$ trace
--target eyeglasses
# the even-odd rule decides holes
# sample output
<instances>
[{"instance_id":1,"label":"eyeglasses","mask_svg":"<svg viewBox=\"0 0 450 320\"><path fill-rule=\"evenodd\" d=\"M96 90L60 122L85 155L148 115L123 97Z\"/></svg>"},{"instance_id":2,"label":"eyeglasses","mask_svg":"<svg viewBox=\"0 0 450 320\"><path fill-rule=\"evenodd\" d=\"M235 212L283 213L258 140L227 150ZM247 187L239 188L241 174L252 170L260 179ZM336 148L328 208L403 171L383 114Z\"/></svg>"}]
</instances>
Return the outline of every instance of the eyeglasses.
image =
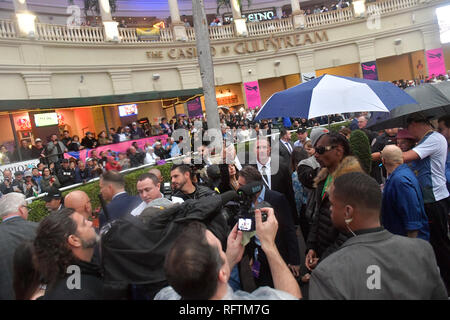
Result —
<instances>
[{"instance_id":1,"label":"eyeglasses","mask_svg":"<svg viewBox=\"0 0 450 320\"><path fill-rule=\"evenodd\" d=\"M324 153L333 149L337 147L338 146L319 146L321 147L316 147L314 148L316 153L320 155L324 154Z\"/></svg>"}]
</instances>

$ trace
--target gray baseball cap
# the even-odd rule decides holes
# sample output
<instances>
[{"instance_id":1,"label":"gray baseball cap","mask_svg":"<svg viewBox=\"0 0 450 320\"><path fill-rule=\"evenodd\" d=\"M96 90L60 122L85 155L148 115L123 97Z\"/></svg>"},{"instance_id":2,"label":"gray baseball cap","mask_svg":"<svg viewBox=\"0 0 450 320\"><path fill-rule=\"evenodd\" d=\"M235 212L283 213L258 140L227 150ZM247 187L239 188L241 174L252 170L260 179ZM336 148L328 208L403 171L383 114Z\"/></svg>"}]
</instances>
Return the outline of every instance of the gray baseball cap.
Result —
<instances>
[{"instance_id":1,"label":"gray baseball cap","mask_svg":"<svg viewBox=\"0 0 450 320\"><path fill-rule=\"evenodd\" d=\"M329 130L325 128L320 127L316 127L311 130L310 137L313 148L321 137L326 134L329 133Z\"/></svg>"}]
</instances>

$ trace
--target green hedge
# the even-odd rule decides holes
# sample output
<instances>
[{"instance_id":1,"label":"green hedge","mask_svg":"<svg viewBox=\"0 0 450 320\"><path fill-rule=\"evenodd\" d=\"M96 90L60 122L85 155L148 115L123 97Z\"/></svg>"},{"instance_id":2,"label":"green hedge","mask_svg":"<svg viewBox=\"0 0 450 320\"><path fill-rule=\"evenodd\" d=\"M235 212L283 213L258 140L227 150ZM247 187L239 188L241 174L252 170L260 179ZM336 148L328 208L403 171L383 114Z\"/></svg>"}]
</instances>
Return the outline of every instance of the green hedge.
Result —
<instances>
[{"instance_id":1,"label":"green hedge","mask_svg":"<svg viewBox=\"0 0 450 320\"><path fill-rule=\"evenodd\" d=\"M371 174L371 163L372 165L371 149L368 137L362 130L354 130L350 136L349 142L351 150L354 156L356 156L360 161L361 165L367 174Z\"/></svg>"},{"instance_id":2,"label":"green hedge","mask_svg":"<svg viewBox=\"0 0 450 320\"><path fill-rule=\"evenodd\" d=\"M94 210L100 207L100 202L98 196L100 192L99 181L97 181L63 192L64 196L70 192L75 190L79 190L83 191L87 193L91 201L92 208ZM42 220L47 214L48 216L48 211L45 206L45 202L41 199L33 201L30 205L31 209L28 220L38 222ZM139 176L141 174L148 171L151 167L147 167L130 173L125 175L125 188L128 193L133 195L137 195L136 183ZM154 168L158 168L163 176L165 181L170 181L170 169L173 163L168 163L163 165L158 166L154 166Z\"/></svg>"}]
</instances>

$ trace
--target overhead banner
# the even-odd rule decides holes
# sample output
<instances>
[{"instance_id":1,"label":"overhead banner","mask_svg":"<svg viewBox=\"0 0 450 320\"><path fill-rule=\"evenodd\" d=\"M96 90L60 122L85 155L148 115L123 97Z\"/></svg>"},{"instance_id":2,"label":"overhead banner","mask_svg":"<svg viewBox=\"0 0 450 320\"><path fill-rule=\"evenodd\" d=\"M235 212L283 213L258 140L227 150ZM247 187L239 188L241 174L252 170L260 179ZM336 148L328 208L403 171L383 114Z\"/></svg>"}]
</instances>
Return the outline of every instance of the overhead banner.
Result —
<instances>
[{"instance_id":1,"label":"overhead banner","mask_svg":"<svg viewBox=\"0 0 450 320\"><path fill-rule=\"evenodd\" d=\"M189 118L203 117L203 114L201 101L200 97L198 97L194 99L187 102L187 104L188 114Z\"/></svg>"},{"instance_id":2,"label":"overhead banner","mask_svg":"<svg viewBox=\"0 0 450 320\"><path fill-rule=\"evenodd\" d=\"M254 81L252 82L248 82L244 83L245 95L246 95L247 105L249 109L254 109L261 106L261 100L259 86L258 81Z\"/></svg>"},{"instance_id":3,"label":"overhead banner","mask_svg":"<svg viewBox=\"0 0 450 320\"><path fill-rule=\"evenodd\" d=\"M369 62L361 63L361 65L363 76L364 79L373 80L378 80L378 75L377 70L376 61L373 61Z\"/></svg>"},{"instance_id":4,"label":"overhead banner","mask_svg":"<svg viewBox=\"0 0 450 320\"><path fill-rule=\"evenodd\" d=\"M307 82L316 78L316 73L314 72L304 72L306 73L301 73L301 81L302 83Z\"/></svg>"},{"instance_id":5,"label":"overhead banner","mask_svg":"<svg viewBox=\"0 0 450 320\"><path fill-rule=\"evenodd\" d=\"M434 74L437 78L437 76L446 74L446 70L444 56L442 48L438 48L438 49L427 50L426 52L426 56L428 67L428 76L430 77Z\"/></svg>"},{"instance_id":6,"label":"overhead banner","mask_svg":"<svg viewBox=\"0 0 450 320\"><path fill-rule=\"evenodd\" d=\"M8 169L12 172L12 176L14 177L14 173L18 171L22 171L23 172L37 166L37 164L41 161L38 159L33 159L35 160L30 160L26 161L7 164L0 166L0 177L3 182L3 171Z\"/></svg>"}]
</instances>

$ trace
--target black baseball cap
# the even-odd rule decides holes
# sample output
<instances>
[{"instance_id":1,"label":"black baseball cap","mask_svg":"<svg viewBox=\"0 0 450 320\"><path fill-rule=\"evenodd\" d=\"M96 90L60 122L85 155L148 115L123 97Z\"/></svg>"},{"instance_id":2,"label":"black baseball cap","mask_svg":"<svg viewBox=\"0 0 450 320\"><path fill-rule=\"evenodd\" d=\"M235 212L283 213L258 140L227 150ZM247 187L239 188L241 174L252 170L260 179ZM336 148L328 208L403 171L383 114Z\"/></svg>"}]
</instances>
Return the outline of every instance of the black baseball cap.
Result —
<instances>
[{"instance_id":1,"label":"black baseball cap","mask_svg":"<svg viewBox=\"0 0 450 320\"><path fill-rule=\"evenodd\" d=\"M301 127L297 129L297 134L302 134L308 131L307 130L305 127Z\"/></svg>"},{"instance_id":2,"label":"black baseball cap","mask_svg":"<svg viewBox=\"0 0 450 320\"><path fill-rule=\"evenodd\" d=\"M46 202L49 202L54 199L60 199L62 198L62 194L59 190L59 189L53 187L49 190L48 194L42 199Z\"/></svg>"}]
</instances>

